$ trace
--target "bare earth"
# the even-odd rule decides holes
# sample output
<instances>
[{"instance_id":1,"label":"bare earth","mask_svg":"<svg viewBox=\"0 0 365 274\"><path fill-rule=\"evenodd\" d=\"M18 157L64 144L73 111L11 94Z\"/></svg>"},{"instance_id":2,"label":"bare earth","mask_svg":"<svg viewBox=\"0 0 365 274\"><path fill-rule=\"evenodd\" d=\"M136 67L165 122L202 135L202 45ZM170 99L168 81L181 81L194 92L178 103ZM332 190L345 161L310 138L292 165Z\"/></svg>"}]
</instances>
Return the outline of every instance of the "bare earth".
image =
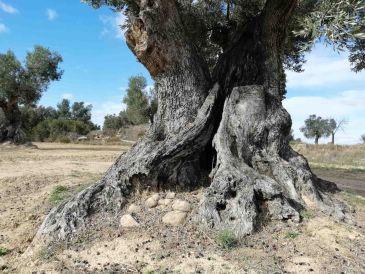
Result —
<instances>
[{"instance_id":1,"label":"bare earth","mask_svg":"<svg viewBox=\"0 0 365 274\"><path fill-rule=\"evenodd\" d=\"M253 236L241 240L237 247L227 250L221 249L216 243L216 235L197 227L193 221L202 190L191 193L179 193L177 197L188 201L194 206L183 226L171 227L162 224L161 219L167 209L162 207L151 209L144 207L144 200L151 194L143 193L132 201L141 206L141 211L134 216L141 226L129 230L117 228L119 220L111 218L100 227L94 227L87 233L79 235L69 243L58 243L50 247L43 244L36 235L38 227L52 206L51 193L56 186L63 186L76 191L98 180L117 157L129 147L123 146L104 146L37 143L38 149L0 146L0 248L8 249L9 253L0 257L0 273L155 273L360 273L365 272L365 199L360 196L347 193L336 194L348 203L354 211L354 224L338 223L314 209L303 213L303 223L281 222L273 223ZM321 177L337 182L341 188L348 189L358 194L365 194L365 173L361 169L351 170L332 169L315 166L314 171Z\"/></svg>"}]
</instances>

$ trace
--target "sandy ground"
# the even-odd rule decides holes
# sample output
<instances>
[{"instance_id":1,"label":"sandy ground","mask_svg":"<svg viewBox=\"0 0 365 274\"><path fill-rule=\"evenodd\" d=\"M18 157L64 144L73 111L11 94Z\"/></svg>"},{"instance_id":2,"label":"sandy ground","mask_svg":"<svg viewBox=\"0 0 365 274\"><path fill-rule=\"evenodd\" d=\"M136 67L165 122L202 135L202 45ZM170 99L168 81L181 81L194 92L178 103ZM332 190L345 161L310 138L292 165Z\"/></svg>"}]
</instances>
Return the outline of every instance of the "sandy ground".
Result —
<instances>
[{"instance_id":1,"label":"sandy ground","mask_svg":"<svg viewBox=\"0 0 365 274\"><path fill-rule=\"evenodd\" d=\"M143 206L147 196L136 197L134 203L140 204L142 211L134 216L140 224L138 228L123 230L118 227L119 219L109 215L107 226L104 220L105 216L99 216L103 226L95 226L87 233L81 233L70 242L46 245L34 240L38 227L52 206L50 198L52 190L57 186L64 186L73 189L86 186L98 179L126 147L118 146L94 146L42 143L37 145L39 149L0 147L0 248L6 248L10 253L0 257L0 273L170 273L365 273L365 198L351 194L343 193L337 194L348 203L354 211L352 224L338 223L314 209L310 209L304 216L303 222L299 223L285 222L273 223L254 235L241 240L237 247L228 250L222 249L216 243L217 235L200 229L194 222L194 216L202 191L178 194L178 198L187 200L194 206L183 226L177 227L169 227L161 223L162 216L167 212L165 208L148 209ZM343 188L363 188L364 173L344 172L338 170L314 169L321 177L335 179L341 182ZM351 181L356 181L356 187L346 185Z\"/></svg>"}]
</instances>

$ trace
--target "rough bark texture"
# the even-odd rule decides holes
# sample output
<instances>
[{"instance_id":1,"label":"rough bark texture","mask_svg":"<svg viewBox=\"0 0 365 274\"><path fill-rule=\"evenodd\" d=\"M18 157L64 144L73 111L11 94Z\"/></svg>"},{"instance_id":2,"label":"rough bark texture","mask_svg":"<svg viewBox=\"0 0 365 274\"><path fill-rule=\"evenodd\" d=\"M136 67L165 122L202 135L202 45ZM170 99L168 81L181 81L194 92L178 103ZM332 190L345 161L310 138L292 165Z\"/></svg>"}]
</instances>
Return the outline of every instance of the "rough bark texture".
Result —
<instances>
[{"instance_id":1,"label":"rough bark texture","mask_svg":"<svg viewBox=\"0 0 365 274\"><path fill-rule=\"evenodd\" d=\"M283 220L292 219L296 221L300 220L300 213L306 206L303 200L303 195L317 202L320 207L339 218L343 220L346 216L341 207L334 206L325 193L318 188L319 181L311 172L306 160L291 149L287 141L291 123L289 115L278 103L269 101L271 92L266 90L263 86L245 86L234 88L224 107L222 120L213 141L217 154L217 163L211 174L212 182L206 193L201 206L200 213L202 221L211 228L220 229L230 229L239 237L252 233L270 220ZM326 191L336 190L335 185L322 185Z\"/></svg>"},{"instance_id":2,"label":"rough bark texture","mask_svg":"<svg viewBox=\"0 0 365 274\"><path fill-rule=\"evenodd\" d=\"M5 103L1 105L0 106L3 110L6 120L5 124L0 124L0 143L8 141L15 144L22 144L26 142L26 136L22 129L21 128L21 114L19 109L17 106L16 102L14 103L8 102L10 103Z\"/></svg>"},{"instance_id":3,"label":"rough bark texture","mask_svg":"<svg viewBox=\"0 0 365 274\"><path fill-rule=\"evenodd\" d=\"M230 45L220 57L211 78L205 61L201 57L198 50L186 37L175 0L157 0L153 1L138 1L139 12L130 16L131 25L126 35L128 46L156 80L158 99L158 111L147 135L116 161L100 182L82 192L68 202L52 210L41 227L40 232L62 238L67 237L79 228L85 227L85 221L94 211L107 210L119 211L130 195L137 191L146 189L155 190L167 189L180 190L194 189L202 184L210 173L211 184L208 188L200 207L199 216L204 224L214 229L229 228L239 237L253 232L272 219L288 219L299 220L299 212L306 207L307 199L317 202L319 207L340 219L346 218L342 207L332 201L326 192L336 190L335 186L318 180L311 172L306 160L291 149L287 141L291 125L290 116L283 108L281 103L284 91L284 80L281 56L286 22L295 6L296 0L268 0L263 12L243 29L237 31Z\"/></svg>"}]
</instances>

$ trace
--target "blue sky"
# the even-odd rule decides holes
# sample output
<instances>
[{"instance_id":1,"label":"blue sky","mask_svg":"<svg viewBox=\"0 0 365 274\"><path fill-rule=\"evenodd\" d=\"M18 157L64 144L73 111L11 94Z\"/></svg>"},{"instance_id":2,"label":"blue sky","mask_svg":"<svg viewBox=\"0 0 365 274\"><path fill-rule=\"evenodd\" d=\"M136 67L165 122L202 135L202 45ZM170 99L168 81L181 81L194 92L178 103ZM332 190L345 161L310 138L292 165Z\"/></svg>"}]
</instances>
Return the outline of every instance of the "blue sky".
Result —
<instances>
[{"instance_id":1,"label":"blue sky","mask_svg":"<svg viewBox=\"0 0 365 274\"><path fill-rule=\"evenodd\" d=\"M0 0L0 53L9 49L13 50L20 59L24 59L26 52L32 49L34 45L39 44L59 52L65 58L62 67L65 72L61 81L52 84L41 100L39 104L55 106L62 98L68 98L72 101L84 101L93 105L93 121L101 124L104 116L109 113L117 113L124 107L121 103L129 77L133 75L141 74L148 78L149 86L153 84L147 72L130 51L124 41L123 34L118 26L125 20L122 15L114 13L106 8L95 10L77 0ZM305 66L306 72L299 74L288 72L288 93L284 105L292 116L295 136L304 139L299 130L305 118L311 114L318 114L324 117L345 118L350 120L344 132L338 132L338 143L358 143L361 134L365 133L365 72L356 74L351 72L346 53L339 55L331 49L318 44L308 56L308 61ZM327 143L328 138L321 141Z\"/></svg>"}]
</instances>

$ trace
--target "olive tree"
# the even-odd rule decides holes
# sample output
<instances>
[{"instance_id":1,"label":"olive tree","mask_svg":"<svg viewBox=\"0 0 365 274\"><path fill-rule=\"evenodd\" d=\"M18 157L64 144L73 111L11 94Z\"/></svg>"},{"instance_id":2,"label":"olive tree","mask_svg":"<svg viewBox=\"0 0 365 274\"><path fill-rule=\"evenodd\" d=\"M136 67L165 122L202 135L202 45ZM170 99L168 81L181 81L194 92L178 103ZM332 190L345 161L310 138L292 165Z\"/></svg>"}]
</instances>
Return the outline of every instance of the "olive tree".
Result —
<instances>
[{"instance_id":1,"label":"olive tree","mask_svg":"<svg viewBox=\"0 0 365 274\"><path fill-rule=\"evenodd\" d=\"M20 105L34 105L40 99L42 95L47 89L51 81L61 80L62 72L59 68L59 65L62 60L61 56L56 52L52 52L48 49L40 46L36 46L33 51L27 53L26 59L23 65L18 59L13 52L9 51L0 55L0 105L5 117L5 121L0 124L0 142L5 141L10 141L17 144L26 142L26 137L22 129L21 112L19 108Z\"/></svg>"},{"instance_id":2,"label":"olive tree","mask_svg":"<svg viewBox=\"0 0 365 274\"><path fill-rule=\"evenodd\" d=\"M187 191L199 188L204 182L208 182L197 215L202 225L219 230L229 227L238 237L253 233L269 220L300 220L299 212L307 206L307 202L315 204L321 209L342 220L346 218L344 210L327 191L335 186L325 183L313 175L305 158L292 150L288 143L291 124L290 116L281 104L286 92L285 68L300 72L307 53L316 42L331 43L337 49L351 49L356 41L364 40L364 2L355 0L334 1L330 0L231 0L83 0L96 8L109 5L116 11L124 13L127 19L125 26L126 43L136 57L146 68L155 82L158 101L158 109L148 133L126 153L121 156L106 173L100 181L50 213L42 226L41 231L62 238L67 237L79 228L86 228L85 223L93 212L118 212L134 194L144 190L164 190ZM357 66L363 59L356 57L363 49L358 47L351 52L353 65Z\"/></svg>"}]
</instances>

